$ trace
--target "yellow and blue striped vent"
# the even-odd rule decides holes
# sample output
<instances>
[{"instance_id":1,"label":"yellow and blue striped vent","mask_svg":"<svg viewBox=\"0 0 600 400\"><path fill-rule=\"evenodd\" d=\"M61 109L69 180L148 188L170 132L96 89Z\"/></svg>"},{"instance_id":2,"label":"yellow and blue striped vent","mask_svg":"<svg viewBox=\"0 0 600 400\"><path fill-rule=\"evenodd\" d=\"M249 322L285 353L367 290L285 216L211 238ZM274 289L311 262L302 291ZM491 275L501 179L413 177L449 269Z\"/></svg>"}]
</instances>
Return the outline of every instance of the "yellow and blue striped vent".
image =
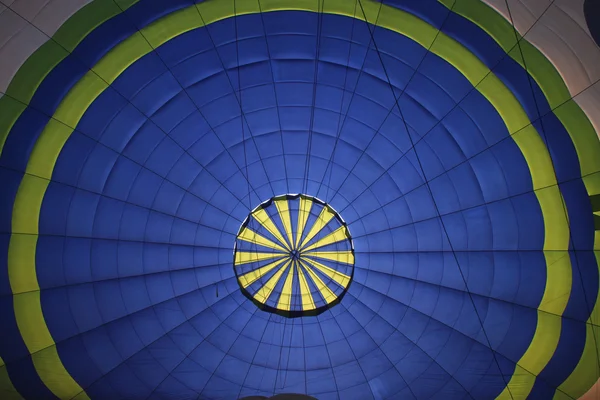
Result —
<instances>
[{"instance_id":1,"label":"yellow and blue striped vent","mask_svg":"<svg viewBox=\"0 0 600 400\"><path fill-rule=\"evenodd\" d=\"M307 195L285 195L275 197L257 207L244 222L237 236L234 254L235 272L240 286L245 294L263 309L287 316L315 315L339 302L346 291L352 279L354 263L354 251L348 227L335 210L320 200Z\"/></svg>"}]
</instances>

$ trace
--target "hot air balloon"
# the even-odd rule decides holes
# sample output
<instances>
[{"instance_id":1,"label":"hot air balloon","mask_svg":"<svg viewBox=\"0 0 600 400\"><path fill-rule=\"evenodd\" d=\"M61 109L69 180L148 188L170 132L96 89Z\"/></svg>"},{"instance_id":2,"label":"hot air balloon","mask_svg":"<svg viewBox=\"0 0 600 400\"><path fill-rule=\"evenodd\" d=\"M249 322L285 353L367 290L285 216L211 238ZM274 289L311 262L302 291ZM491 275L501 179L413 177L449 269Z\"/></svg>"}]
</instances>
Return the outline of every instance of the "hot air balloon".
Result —
<instances>
[{"instance_id":1,"label":"hot air balloon","mask_svg":"<svg viewBox=\"0 0 600 400\"><path fill-rule=\"evenodd\" d=\"M242 398L391 399L590 399L600 395L600 273L600 84L600 6L589 0L0 0L0 399L238 399Z\"/></svg>"}]
</instances>

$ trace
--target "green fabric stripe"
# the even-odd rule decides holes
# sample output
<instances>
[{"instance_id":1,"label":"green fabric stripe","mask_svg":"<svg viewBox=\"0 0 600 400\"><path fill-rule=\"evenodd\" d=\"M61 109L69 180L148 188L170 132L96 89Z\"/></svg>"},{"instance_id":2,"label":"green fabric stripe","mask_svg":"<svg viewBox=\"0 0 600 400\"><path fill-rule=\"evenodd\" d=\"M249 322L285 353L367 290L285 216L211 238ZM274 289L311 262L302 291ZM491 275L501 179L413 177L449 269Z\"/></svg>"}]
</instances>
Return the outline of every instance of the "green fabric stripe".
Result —
<instances>
[{"instance_id":1,"label":"green fabric stripe","mask_svg":"<svg viewBox=\"0 0 600 400\"><path fill-rule=\"evenodd\" d=\"M512 97L507 93L502 93L493 90L501 87L501 83L493 76L483 83L479 89L485 92L490 101L505 111L501 114L508 126L512 127L511 133L515 133L522 125L523 122L526 122L526 115L523 119L523 114ZM477 79L485 69L480 65L476 63L467 63L459 56L468 56L462 46L453 43L442 36L439 43L436 43L433 50L437 51L441 57L452 61L453 65L458 65L461 72L467 74L471 79L476 81ZM412 16L401 14L397 14L392 18L392 9L389 14L385 13L382 14L382 20L379 24L387 27L388 22L393 25L403 26L407 32L403 34L406 34L412 38L411 34L417 37L416 40L425 43L430 42L429 37L429 33L432 29L422 25L422 21L418 21ZM520 145L522 149L528 156L528 163L538 164L548 158L547 151L543 146L540 147L536 145L539 138L534 130L526 129L514 136L514 138ZM181 24L172 24L172 26L164 23L160 25L155 23L143 30L152 38L155 33L157 43L151 42L155 45L170 38L168 34L173 33L177 34L184 30ZM225 5L222 4L228 2L217 3L214 1L203 3L203 11L222 11L218 10ZM97 66L99 72L108 72L115 68L119 71L130 64L126 62L116 67L110 68L108 64L104 65L101 63ZM547 232L547 238L557 236L560 240L564 235L565 228L559 223L560 227L554 231ZM37 75L40 81L62 58L57 57L53 65L49 64ZM345 16L347 13L345 2L332 0L331 3L334 3L339 9L338 13ZM203 14L206 24L223 17L227 13L216 12L216 18L210 18L210 12ZM531 168L532 174L546 174L550 172L544 168ZM549 198L551 197L553 201L560 198L560 193L551 193L547 190ZM89 32L79 26L73 29L83 36ZM106 0L97 0L86 7L90 7L93 4L105 4ZM124 52L127 47L127 43L122 43L118 48ZM549 204L548 208L541 207L544 211L552 209L552 202L546 202ZM37 86L35 86L26 102L28 103ZM534 155L530 152L533 148L540 149ZM287 3L291 3L291 1L281 0L276 4ZM553 225L546 220L549 216L545 213L545 220L548 225ZM185 20L186 15L184 10L180 15ZM17 118L5 118L8 123ZM130 38L128 43L136 40L136 38ZM175 14L172 22L176 22L177 18ZM4 131L0 125L0 135ZM118 55L119 51L115 49L115 55ZM255 2L248 0L248 5ZM22 88L23 93L27 94L27 91ZM187 10L193 13L197 10ZM68 119L69 115L65 114L65 118ZM463 0L467 3L472 0ZM270 7L263 7L263 11L268 8ZM440 46L444 43L449 46ZM130 56L135 59L139 56ZM57 119L61 121L65 119L61 118ZM538 153L539 157L533 157ZM552 179L552 177L546 177L546 179ZM537 193L539 198L542 195ZM315 1L315 5L320 3ZM270 3L268 0L264 3ZM15 110L19 107L13 107ZM536 143L531 141L535 139ZM542 184L537 186L543 187ZM3 118L0 122L4 122ZM20 69L19 73L23 72ZM530 150L528 153L526 150Z\"/></svg>"},{"instance_id":2,"label":"green fabric stripe","mask_svg":"<svg viewBox=\"0 0 600 400\"><path fill-rule=\"evenodd\" d=\"M485 31L517 62L523 67L527 66L527 70L536 81L547 99L554 113L565 127L573 142L579 158L582 176L600 171L600 142L593 126L584 112L571 97L570 93L560 74L550 60L545 57L543 53L526 40L519 41L524 57L516 46L516 40L513 27L505 18L488 5L479 0L458 0L451 10L473 22ZM452 7L453 0L438 0L448 8ZM522 37L517 33L518 39Z\"/></svg>"},{"instance_id":3,"label":"green fabric stripe","mask_svg":"<svg viewBox=\"0 0 600 400\"><path fill-rule=\"evenodd\" d=\"M120 8L127 9L139 0L117 0L118 7L113 0L95 0L79 10L65 22L53 36L53 40L49 40L34 52L19 69L6 91L7 95L0 98L0 108L3 112L0 116L0 156L12 126L24 109L23 103L19 105L14 99L28 105L35 92L48 74L91 32L106 21L121 12Z\"/></svg>"},{"instance_id":4,"label":"green fabric stripe","mask_svg":"<svg viewBox=\"0 0 600 400\"><path fill-rule=\"evenodd\" d=\"M517 47L511 50L517 43L512 24L488 5L478 0L456 0L453 11L470 20L485 31L516 61L529 72L539 85L554 113L565 127L573 142L579 159L582 177L600 172L600 142L593 126L585 113L573 99L564 81L555 67L538 49L526 40L520 41L521 53ZM585 349L577 366L569 377L559 387L554 399L568 398L564 393L574 398L582 396L596 381L600 373L598 369L598 354L595 346L600 339L589 325L587 334ZM589 194L595 196L598 192L598 188L591 179L583 179ZM589 322L598 319L600 300L600 291ZM452 7L453 0L438 0L448 8ZM600 225L600 218L594 214L596 230Z\"/></svg>"}]
</instances>

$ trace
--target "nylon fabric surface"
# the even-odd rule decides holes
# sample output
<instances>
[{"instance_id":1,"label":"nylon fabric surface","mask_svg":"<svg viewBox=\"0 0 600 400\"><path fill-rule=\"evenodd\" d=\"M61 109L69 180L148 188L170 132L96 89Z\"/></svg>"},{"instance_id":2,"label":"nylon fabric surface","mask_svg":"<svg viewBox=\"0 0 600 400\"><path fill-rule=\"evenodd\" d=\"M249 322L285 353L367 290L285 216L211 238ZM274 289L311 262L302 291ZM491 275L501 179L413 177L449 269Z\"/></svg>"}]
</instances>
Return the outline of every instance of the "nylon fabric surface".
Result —
<instances>
[{"instance_id":1,"label":"nylon fabric surface","mask_svg":"<svg viewBox=\"0 0 600 400\"><path fill-rule=\"evenodd\" d=\"M155 0L128 1L96 0L82 7L20 68L0 100L0 246L2 257L0 284L0 398L63 399L225 399L299 392L320 399L574 399L585 394L600 376L598 344L598 248L600 177L598 138L587 117L570 96L558 70L503 17L487 5L475 1L209 0L202 2ZM20 8L5 4L16 16Z\"/></svg>"}]
</instances>

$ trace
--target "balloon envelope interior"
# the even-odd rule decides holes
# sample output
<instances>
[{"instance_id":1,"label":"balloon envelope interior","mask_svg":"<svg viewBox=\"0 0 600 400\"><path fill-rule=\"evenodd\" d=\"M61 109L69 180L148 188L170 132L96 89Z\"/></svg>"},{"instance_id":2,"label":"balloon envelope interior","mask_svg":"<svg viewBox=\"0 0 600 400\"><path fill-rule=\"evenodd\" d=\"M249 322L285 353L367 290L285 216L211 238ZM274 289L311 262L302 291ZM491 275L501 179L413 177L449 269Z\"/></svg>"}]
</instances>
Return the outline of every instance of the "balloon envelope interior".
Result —
<instances>
[{"instance_id":1,"label":"balloon envelope interior","mask_svg":"<svg viewBox=\"0 0 600 400\"><path fill-rule=\"evenodd\" d=\"M579 398L591 389L600 375L597 350L599 277L597 257L600 202L600 149L593 110L600 102L593 78L599 76L600 52L584 24L583 8L558 4L532 9L536 20L528 22L523 6L491 0L356 1L210 0L201 2L156 0L94 1L44 7L34 16L19 2L0 6L0 26L7 26L7 51L0 62L0 230L0 321L0 393L2 398L63 399L231 399L299 392L320 399L459 399ZM565 47L535 27L559 26Z\"/></svg>"}]
</instances>

